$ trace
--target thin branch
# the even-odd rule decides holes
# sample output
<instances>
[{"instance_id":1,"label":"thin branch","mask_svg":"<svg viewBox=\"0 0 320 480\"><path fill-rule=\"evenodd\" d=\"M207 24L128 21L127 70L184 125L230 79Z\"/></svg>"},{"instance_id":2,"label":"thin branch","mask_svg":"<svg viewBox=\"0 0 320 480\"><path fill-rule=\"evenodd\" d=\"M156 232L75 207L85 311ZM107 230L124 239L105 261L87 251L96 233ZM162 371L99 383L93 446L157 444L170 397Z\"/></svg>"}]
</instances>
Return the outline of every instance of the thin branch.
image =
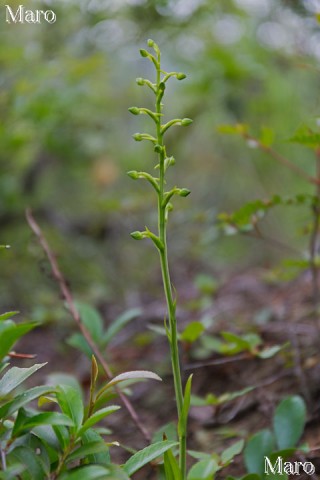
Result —
<instances>
[{"instance_id":1,"label":"thin branch","mask_svg":"<svg viewBox=\"0 0 320 480\"><path fill-rule=\"evenodd\" d=\"M59 286L62 295L66 302L71 315L88 344L101 365L108 379L112 379L113 375L112 371L103 356L100 350L95 343L85 325L82 323L80 315L75 305L72 294L63 275L60 270L56 259L39 226L32 215L31 210L27 208L26 215L27 221L31 229L36 236L49 261L52 270L53 276ZM147 442L150 442L151 438L149 433L140 420L137 413L128 398L123 394L119 388L115 386L116 391L135 424L141 432Z\"/></svg>"},{"instance_id":2,"label":"thin branch","mask_svg":"<svg viewBox=\"0 0 320 480\"><path fill-rule=\"evenodd\" d=\"M293 171L306 180L311 184L320 185L320 179L316 178L317 177L310 176L303 170L297 166L285 157L269 146L265 145L258 139L247 134L244 134L243 137L247 140L253 140L258 148L268 154L273 158L279 163Z\"/></svg>"}]
</instances>

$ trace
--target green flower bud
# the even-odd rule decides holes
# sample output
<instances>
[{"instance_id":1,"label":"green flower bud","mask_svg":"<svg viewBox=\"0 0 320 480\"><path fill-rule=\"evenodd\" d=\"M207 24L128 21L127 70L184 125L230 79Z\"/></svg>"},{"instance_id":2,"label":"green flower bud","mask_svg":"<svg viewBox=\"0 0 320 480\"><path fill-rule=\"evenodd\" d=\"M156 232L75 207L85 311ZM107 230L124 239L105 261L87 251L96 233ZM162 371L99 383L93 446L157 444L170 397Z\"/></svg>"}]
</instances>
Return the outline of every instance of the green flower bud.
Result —
<instances>
[{"instance_id":1,"label":"green flower bud","mask_svg":"<svg viewBox=\"0 0 320 480\"><path fill-rule=\"evenodd\" d=\"M140 78L136 78L136 82L139 86L143 86L145 84L145 80L143 78L139 77Z\"/></svg>"},{"instance_id":2,"label":"green flower bud","mask_svg":"<svg viewBox=\"0 0 320 480\"><path fill-rule=\"evenodd\" d=\"M165 90L166 86L164 82L160 82L159 86L159 90L163 92Z\"/></svg>"},{"instance_id":3,"label":"green flower bud","mask_svg":"<svg viewBox=\"0 0 320 480\"><path fill-rule=\"evenodd\" d=\"M136 133L133 135L133 139L136 141L142 141L143 139L143 138L142 134L138 133Z\"/></svg>"},{"instance_id":4,"label":"green flower bud","mask_svg":"<svg viewBox=\"0 0 320 480\"><path fill-rule=\"evenodd\" d=\"M173 211L173 205L170 201L166 206L166 210L169 212Z\"/></svg>"},{"instance_id":5,"label":"green flower bud","mask_svg":"<svg viewBox=\"0 0 320 480\"><path fill-rule=\"evenodd\" d=\"M131 107L127 110L134 115L139 115L141 112L139 108L137 107Z\"/></svg>"},{"instance_id":6,"label":"green flower bud","mask_svg":"<svg viewBox=\"0 0 320 480\"><path fill-rule=\"evenodd\" d=\"M140 49L140 55L143 57L148 57L149 55L149 53L144 49Z\"/></svg>"},{"instance_id":7,"label":"green flower bud","mask_svg":"<svg viewBox=\"0 0 320 480\"><path fill-rule=\"evenodd\" d=\"M187 126L191 124L192 122L193 124L193 120L188 118L185 118L181 120L181 125L183 126Z\"/></svg>"},{"instance_id":8,"label":"green flower bud","mask_svg":"<svg viewBox=\"0 0 320 480\"><path fill-rule=\"evenodd\" d=\"M147 44L149 47L153 47L154 45L154 41L152 39L148 39Z\"/></svg>"},{"instance_id":9,"label":"green flower bud","mask_svg":"<svg viewBox=\"0 0 320 480\"><path fill-rule=\"evenodd\" d=\"M129 171L128 173L127 171L127 175L131 178L134 179L138 179L139 177L139 175L137 171Z\"/></svg>"},{"instance_id":10,"label":"green flower bud","mask_svg":"<svg viewBox=\"0 0 320 480\"><path fill-rule=\"evenodd\" d=\"M139 231L135 231L130 234L133 239L138 240L142 240L144 237L143 233Z\"/></svg>"},{"instance_id":11,"label":"green flower bud","mask_svg":"<svg viewBox=\"0 0 320 480\"><path fill-rule=\"evenodd\" d=\"M178 73L177 73L176 77L178 80L182 80L186 78L186 74L180 72Z\"/></svg>"},{"instance_id":12,"label":"green flower bud","mask_svg":"<svg viewBox=\"0 0 320 480\"><path fill-rule=\"evenodd\" d=\"M154 147L154 151L157 153L162 153L163 149L163 146L162 146L158 144L157 143Z\"/></svg>"},{"instance_id":13,"label":"green flower bud","mask_svg":"<svg viewBox=\"0 0 320 480\"><path fill-rule=\"evenodd\" d=\"M178 195L182 197L187 197L191 192L190 190L186 188L181 188L183 189L179 189Z\"/></svg>"},{"instance_id":14,"label":"green flower bud","mask_svg":"<svg viewBox=\"0 0 320 480\"><path fill-rule=\"evenodd\" d=\"M172 156L171 157L167 157L166 160L166 162L167 166L171 166L175 165L176 162L174 157Z\"/></svg>"}]
</instances>

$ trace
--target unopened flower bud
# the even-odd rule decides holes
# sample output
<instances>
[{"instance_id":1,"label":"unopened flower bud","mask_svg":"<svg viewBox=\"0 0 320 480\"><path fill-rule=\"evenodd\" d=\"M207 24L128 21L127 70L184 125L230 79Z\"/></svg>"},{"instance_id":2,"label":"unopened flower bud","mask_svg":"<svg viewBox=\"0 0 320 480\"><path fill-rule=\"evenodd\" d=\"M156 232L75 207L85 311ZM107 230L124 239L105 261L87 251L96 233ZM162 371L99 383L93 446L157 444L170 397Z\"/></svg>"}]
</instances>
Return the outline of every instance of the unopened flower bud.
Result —
<instances>
[{"instance_id":1,"label":"unopened flower bud","mask_svg":"<svg viewBox=\"0 0 320 480\"><path fill-rule=\"evenodd\" d=\"M166 87L165 83L164 82L160 82L159 86L159 90L162 91L164 91Z\"/></svg>"},{"instance_id":2,"label":"unopened flower bud","mask_svg":"<svg viewBox=\"0 0 320 480\"><path fill-rule=\"evenodd\" d=\"M258 148L259 144L257 140L253 139L248 139L247 142L248 147L254 149Z\"/></svg>"},{"instance_id":3,"label":"unopened flower bud","mask_svg":"<svg viewBox=\"0 0 320 480\"><path fill-rule=\"evenodd\" d=\"M130 234L133 239L138 240L142 240L144 237L143 233L139 231L135 231Z\"/></svg>"},{"instance_id":4,"label":"unopened flower bud","mask_svg":"<svg viewBox=\"0 0 320 480\"><path fill-rule=\"evenodd\" d=\"M145 84L145 80L143 78L139 77L140 78L136 78L136 82L139 86L143 86Z\"/></svg>"},{"instance_id":5,"label":"unopened flower bud","mask_svg":"<svg viewBox=\"0 0 320 480\"><path fill-rule=\"evenodd\" d=\"M193 124L193 120L188 118L185 118L181 120L181 125L183 126L187 126L191 124L192 122Z\"/></svg>"},{"instance_id":6,"label":"unopened flower bud","mask_svg":"<svg viewBox=\"0 0 320 480\"><path fill-rule=\"evenodd\" d=\"M147 44L149 47L153 47L154 45L154 41L152 39L148 39Z\"/></svg>"},{"instance_id":7,"label":"unopened flower bud","mask_svg":"<svg viewBox=\"0 0 320 480\"><path fill-rule=\"evenodd\" d=\"M180 188L178 195L179 193L179 196L183 197L187 197L191 192L190 190L186 188L182 188L181 190Z\"/></svg>"},{"instance_id":8,"label":"unopened flower bud","mask_svg":"<svg viewBox=\"0 0 320 480\"><path fill-rule=\"evenodd\" d=\"M137 171L129 171L128 173L127 171L127 175L131 178L134 179L138 179L139 177L139 175Z\"/></svg>"},{"instance_id":9,"label":"unopened flower bud","mask_svg":"<svg viewBox=\"0 0 320 480\"><path fill-rule=\"evenodd\" d=\"M127 110L130 110L128 111L134 115L139 115L140 113L140 109L137 107L131 107Z\"/></svg>"},{"instance_id":10,"label":"unopened flower bud","mask_svg":"<svg viewBox=\"0 0 320 480\"><path fill-rule=\"evenodd\" d=\"M182 80L186 78L186 74L180 72L178 73L177 73L176 77L178 80Z\"/></svg>"},{"instance_id":11,"label":"unopened flower bud","mask_svg":"<svg viewBox=\"0 0 320 480\"><path fill-rule=\"evenodd\" d=\"M163 146L162 146L158 144L157 143L154 147L154 151L157 153L161 153L163 150Z\"/></svg>"},{"instance_id":12,"label":"unopened flower bud","mask_svg":"<svg viewBox=\"0 0 320 480\"><path fill-rule=\"evenodd\" d=\"M149 53L144 49L140 49L140 55L143 57L148 57L149 55Z\"/></svg>"},{"instance_id":13,"label":"unopened flower bud","mask_svg":"<svg viewBox=\"0 0 320 480\"><path fill-rule=\"evenodd\" d=\"M136 141L142 141L143 139L142 134L138 133L136 133L133 135L133 139Z\"/></svg>"}]
</instances>

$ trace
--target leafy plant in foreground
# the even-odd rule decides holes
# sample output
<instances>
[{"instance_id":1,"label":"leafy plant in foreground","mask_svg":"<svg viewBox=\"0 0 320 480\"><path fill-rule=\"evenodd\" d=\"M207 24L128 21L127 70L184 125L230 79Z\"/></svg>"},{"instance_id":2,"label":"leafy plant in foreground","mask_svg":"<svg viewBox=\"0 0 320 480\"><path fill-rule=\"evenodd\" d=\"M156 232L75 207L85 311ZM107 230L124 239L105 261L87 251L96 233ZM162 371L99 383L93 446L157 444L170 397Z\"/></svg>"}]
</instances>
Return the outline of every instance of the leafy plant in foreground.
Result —
<instances>
[{"instance_id":1,"label":"leafy plant in foreground","mask_svg":"<svg viewBox=\"0 0 320 480\"><path fill-rule=\"evenodd\" d=\"M169 190L165 190L166 183L165 178L167 169L176 163L174 157L168 155L164 141L164 137L169 128L176 125L187 126L191 124L192 120L188 118L170 120L166 123L162 123L163 113L163 106L162 101L168 80L172 77L182 81L187 75L177 72L165 72L161 67L161 55L159 47L153 40L148 40L148 46L154 49L155 56L144 49L140 50L140 55L152 62L156 71L156 80L153 84L149 79L137 78L137 84L141 86L147 86L153 93L155 97L155 107L153 111L146 108L132 107L128 110L135 115L148 115L154 123L155 129L155 136L148 133L137 133L132 137L137 141L147 140L151 143L158 158L158 163L155 168L160 172L158 178L147 172L129 171L128 175L133 179L144 179L148 181L156 192L158 204L158 230L156 234L147 228L143 231L135 231L130 235L137 240L148 238L153 242L159 252L163 283L167 306L168 323L165 319L165 328L170 347L171 359L178 416L179 458L179 469L175 466L175 475L179 475L182 480L186 479L186 435L188 410L190 402L191 382L192 377L190 376L183 394L179 357L178 336L176 314L176 303L171 282L168 260L168 254L166 234L169 212L173 209L171 201L174 195L185 197L191 192L187 189L175 187ZM170 459L174 462L174 457Z\"/></svg>"}]
</instances>

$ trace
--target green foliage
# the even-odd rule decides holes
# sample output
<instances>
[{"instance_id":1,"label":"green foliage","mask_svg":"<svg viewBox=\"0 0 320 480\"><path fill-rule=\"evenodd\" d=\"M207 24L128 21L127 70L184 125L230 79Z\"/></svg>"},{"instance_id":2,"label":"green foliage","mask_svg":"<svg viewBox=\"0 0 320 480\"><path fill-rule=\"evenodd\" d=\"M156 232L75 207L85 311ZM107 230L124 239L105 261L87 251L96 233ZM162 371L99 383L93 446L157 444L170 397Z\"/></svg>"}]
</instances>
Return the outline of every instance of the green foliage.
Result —
<instances>
[{"instance_id":1,"label":"green foliage","mask_svg":"<svg viewBox=\"0 0 320 480\"><path fill-rule=\"evenodd\" d=\"M265 472L265 457L268 457L273 464L279 456L284 460L288 458L298 450L297 444L303 432L306 420L306 407L302 398L295 395L283 399L277 407L274 414L273 421L273 432L269 430L262 430L253 435L248 441L244 450L244 458L246 467L249 473L258 475L259 479L265 480L271 476ZM287 478L287 474L282 474L279 478L283 478ZM272 474L272 478L278 478Z\"/></svg>"}]
</instances>

